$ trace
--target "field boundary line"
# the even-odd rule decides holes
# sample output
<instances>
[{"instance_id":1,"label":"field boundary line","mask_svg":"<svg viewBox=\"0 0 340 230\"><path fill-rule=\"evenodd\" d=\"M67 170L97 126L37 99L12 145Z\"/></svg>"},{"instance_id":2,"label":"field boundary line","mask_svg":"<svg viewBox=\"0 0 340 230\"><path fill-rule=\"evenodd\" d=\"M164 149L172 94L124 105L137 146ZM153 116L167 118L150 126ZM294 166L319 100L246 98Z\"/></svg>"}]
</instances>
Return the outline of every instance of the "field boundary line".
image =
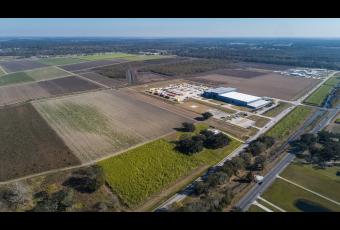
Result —
<instances>
[{"instance_id":1,"label":"field boundary line","mask_svg":"<svg viewBox=\"0 0 340 230\"><path fill-rule=\"evenodd\" d=\"M285 210L272 203L265 199L260 196L257 198L259 199L266 203L279 210L282 212L287 212Z\"/></svg>"},{"instance_id":2,"label":"field boundary line","mask_svg":"<svg viewBox=\"0 0 340 230\"><path fill-rule=\"evenodd\" d=\"M258 206L259 207L267 212L274 212L274 211L257 202L258 201L254 201L253 204L254 205Z\"/></svg>"},{"instance_id":3,"label":"field boundary line","mask_svg":"<svg viewBox=\"0 0 340 230\"><path fill-rule=\"evenodd\" d=\"M309 192L313 193L313 194L325 199L340 206L340 203L334 200L322 195L322 194L315 192L300 185L294 182L282 177L278 175L277 178L279 178L283 180L300 188Z\"/></svg>"}]
</instances>

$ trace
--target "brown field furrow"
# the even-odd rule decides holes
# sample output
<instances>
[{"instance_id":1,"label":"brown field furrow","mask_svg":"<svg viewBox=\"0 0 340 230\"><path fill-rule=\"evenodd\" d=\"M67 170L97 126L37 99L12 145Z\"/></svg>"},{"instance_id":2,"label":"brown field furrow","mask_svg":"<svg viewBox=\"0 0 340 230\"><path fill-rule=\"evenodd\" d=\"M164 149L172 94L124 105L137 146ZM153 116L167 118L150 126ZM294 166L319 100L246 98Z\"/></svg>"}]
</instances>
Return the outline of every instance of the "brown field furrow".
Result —
<instances>
[{"instance_id":1,"label":"brown field furrow","mask_svg":"<svg viewBox=\"0 0 340 230\"><path fill-rule=\"evenodd\" d=\"M291 100L295 99L300 95L305 93L319 83L320 81L315 79L311 79L285 76L278 74L274 73L270 73L250 78L245 78L234 76L230 76L218 74L213 74L191 78L191 80L203 83L213 84L217 86L221 86L234 87L238 89L238 91L258 96L264 96L277 98L287 100Z\"/></svg>"},{"instance_id":2,"label":"brown field furrow","mask_svg":"<svg viewBox=\"0 0 340 230\"><path fill-rule=\"evenodd\" d=\"M67 97L51 99L33 103L37 109L64 141L83 163L90 162L110 155L138 144L164 135L171 132L176 128L180 127L182 122L189 121L188 119L139 100L134 99L132 95L127 94L123 94L118 91L107 90L81 94Z\"/></svg>"}]
</instances>

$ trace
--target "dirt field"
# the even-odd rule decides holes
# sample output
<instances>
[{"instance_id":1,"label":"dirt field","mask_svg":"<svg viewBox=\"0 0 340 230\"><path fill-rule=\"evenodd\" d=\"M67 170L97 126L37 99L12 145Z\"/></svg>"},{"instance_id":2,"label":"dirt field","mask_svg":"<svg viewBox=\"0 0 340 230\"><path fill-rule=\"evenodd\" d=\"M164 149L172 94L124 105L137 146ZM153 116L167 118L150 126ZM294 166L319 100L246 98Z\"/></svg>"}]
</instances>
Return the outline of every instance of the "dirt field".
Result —
<instances>
[{"instance_id":1,"label":"dirt field","mask_svg":"<svg viewBox=\"0 0 340 230\"><path fill-rule=\"evenodd\" d=\"M146 72L139 72L137 75L137 82L142 84L151 82L158 81L167 80L168 78L166 76L154 73Z\"/></svg>"},{"instance_id":2,"label":"dirt field","mask_svg":"<svg viewBox=\"0 0 340 230\"><path fill-rule=\"evenodd\" d=\"M69 148L64 143L40 116L30 103L23 106L18 106L4 109L0 109L0 181L2 181L57 168L80 164L80 162L71 152Z\"/></svg>"},{"instance_id":3,"label":"dirt field","mask_svg":"<svg viewBox=\"0 0 340 230\"><path fill-rule=\"evenodd\" d=\"M126 62L126 61L118 59L114 59L112 60L102 60L86 62L83 63L73 64L61 66L61 68L65 69L65 70L73 72L73 71L77 71L85 69L95 68L96 67L108 65L115 64L119 63Z\"/></svg>"},{"instance_id":4,"label":"dirt field","mask_svg":"<svg viewBox=\"0 0 340 230\"><path fill-rule=\"evenodd\" d=\"M10 104L37 98L47 97L51 95L48 91L39 86L38 83L32 83L30 84L18 85L12 86L0 87L0 105L3 105Z\"/></svg>"},{"instance_id":5,"label":"dirt field","mask_svg":"<svg viewBox=\"0 0 340 230\"><path fill-rule=\"evenodd\" d=\"M181 126L181 123L190 121L191 120L139 100L134 99L131 95L117 91L108 90L56 99L33 103L35 107L62 138L69 147L78 157L83 162L87 162L107 156L115 152L126 149L137 144L166 134Z\"/></svg>"},{"instance_id":6,"label":"dirt field","mask_svg":"<svg viewBox=\"0 0 340 230\"><path fill-rule=\"evenodd\" d=\"M211 109L214 109L211 107L207 106L203 104L200 104L192 101L188 101L183 103L182 103L177 106L179 106L189 110L198 113L196 114L201 114L205 112L207 112Z\"/></svg>"},{"instance_id":7,"label":"dirt field","mask_svg":"<svg viewBox=\"0 0 340 230\"><path fill-rule=\"evenodd\" d=\"M69 77L51 80L26 84L11 86L6 86L0 87L0 105L3 105L15 103L41 98L77 92L98 89L102 87L82 79L78 77Z\"/></svg>"},{"instance_id":8,"label":"dirt field","mask_svg":"<svg viewBox=\"0 0 340 230\"><path fill-rule=\"evenodd\" d=\"M64 77L69 75L71 74L55 67L48 67L46 68L41 68L33 70L27 71L25 73L36 81L51 79Z\"/></svg>"},{"instance_id":9,"label":"dirt field","mask_svg":"<svg viewBox=\"0 0 340 230\"><path fill-rule=\"evenodd\" d=\"M109 78L94 72L89 72L85 73L81 73L80 75L91 80L98 82L109 87L118 87L127 86L128 84L128 82L124 79L117 79Z\"/></svg>"},{"instance_id":10,"label":"dirt field","mask_svg":"<svg viewBox=\"0 0 340 230\"><path fill-rule=\"evenodd\" d=\"M82 91L92 90L101 88L101 86L95 84L75 76L74 76L62 78L46 81L38 82L37 84L41 87L47 91L52 95L57 95L70 93Z\"/></svg>"},{"instance_id":11,"label":"dirt field","mask_svg":"<svg viewBox=\"0 0 340 230\"><path fill-rule=\"evenodd\" d=\"M4 61L0 62L0 64L8 73L22 71L43 67L47 66L47 65L40 63L36 61L26 60L18 60L14 61Z\"/></svg>"},{"instance_id":12,"label":"dirt field","mask_svg":"<svg viewBox=\"0 0 340 230\"><path fill-rule=\"evenodd\" d=\"M319 83L319 80L313 79L304 79L292 77L288 77L277 74L272 73L254 77L249 79L237 77L214 74L205 76L192 78L191 80L200 82L205 83L214 83L218 86L224 86L233 87L237 88L240 93L246 93L258 96L265 96L277 98L287 100L292 100L299 97L303 95L314 87Z\"/></svg>"},{"instance_id":13,"label":"dirt field","mask_svg":"<svg viewBox=\"0 0 340 230\"><path fill-rule=\"evenodd\" d=\"M243 78L250 78L257 77L264 74L262 73L264 72L252 71L247 70L229 69L224 69L215 71L213 71L217 74L225 75L229 76L233 76Z\"/></svg>"}]
</instances>

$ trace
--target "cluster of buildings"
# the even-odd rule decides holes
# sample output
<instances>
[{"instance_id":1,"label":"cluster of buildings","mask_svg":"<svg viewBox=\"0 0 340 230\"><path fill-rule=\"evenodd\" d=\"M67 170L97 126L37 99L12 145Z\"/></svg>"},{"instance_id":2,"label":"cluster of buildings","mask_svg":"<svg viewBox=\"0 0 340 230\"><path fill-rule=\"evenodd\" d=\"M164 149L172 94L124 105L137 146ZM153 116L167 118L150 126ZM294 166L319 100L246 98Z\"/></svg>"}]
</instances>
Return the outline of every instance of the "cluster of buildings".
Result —
<instances>
[{"instance_id":1,"label":"cluster of buildings","mask_svg":"<svg viewBox=\"0 0 340 230\"><path fill-rule=\"evenodd\" d=\"M146 92L154 95L159 96L172 101L178 102L182 102L187 99L191 98L200 99L205 98L219 100L228 103L240 106L244 106L249 108L255 110L259 109L270 104L272 100L267 100L263 98L247 94L237 92L235 88L226 87L212 88L202 85L197 85L185 83L179 84L171 84L167 87L153 88L148 89Z\"/></svg>"},{"instance_id":2,"label":"cluster of buildings","mask_svg":"<svg viewBox=\"0 0 340 230\"><path fill-rule=\"evenodd\" d=\"M150 88L149 90L145 91L154 95L160 96L173 101L177 102L181 102L187 99L192 98L199 98L205 91L209 89L208 87L201 85L196 85L185 83L181 83L183 84L170 84L170 85L166 87L156 88Z\"/></svg>"},{"instance_id":3,"label":"cluster of buildings","mask_svg":"<svg viewBox=\"0 0 340 230\"><path fill-rule=\"evenodd\" d=\"M307 78L320 79L325 78L323 77L327 76L327 69L314 69L306 68L302 68L300 69L289 69L285 71L274 71L283 75L287 75L290 76Z\"/></svg>"},{"instance_id":4,"label":"cluster of buildings","mask_svg":"<svg viewBox=\"0 0 340 230\"><path fill-rule=\"evenodd\" d=\"M228 103L240 106L244 106L254 110L259 109L270 104L272 102L271 101L263 99L262 97L259 97L247 94L236 92L236 88L224 87L221 87L217 88L213 88L205 91L202 95L204 97L208 98L222 101Z\"/></svg>"}]
</instances>

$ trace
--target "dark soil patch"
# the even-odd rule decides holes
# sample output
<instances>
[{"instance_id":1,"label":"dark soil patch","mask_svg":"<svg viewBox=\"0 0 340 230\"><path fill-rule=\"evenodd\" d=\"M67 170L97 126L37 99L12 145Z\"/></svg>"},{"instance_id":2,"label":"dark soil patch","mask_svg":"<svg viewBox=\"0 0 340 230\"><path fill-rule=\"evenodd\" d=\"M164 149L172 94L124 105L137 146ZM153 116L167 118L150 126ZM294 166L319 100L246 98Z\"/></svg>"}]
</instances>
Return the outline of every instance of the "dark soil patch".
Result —
<instances>
[{"instance_id":1,"label":"dark soil patch","mask_svg":"<svg viewBox=\"0 0 340 230\"><path fill-rule=\"evenodd\" d=\"M3 181L49 170L80 164L78 158L73 155L71 151L50 127L46 122L34 108L31 104L25 104L25 105L8 108L0 110L0 181Z\"/></svg>"}]
</instances>

